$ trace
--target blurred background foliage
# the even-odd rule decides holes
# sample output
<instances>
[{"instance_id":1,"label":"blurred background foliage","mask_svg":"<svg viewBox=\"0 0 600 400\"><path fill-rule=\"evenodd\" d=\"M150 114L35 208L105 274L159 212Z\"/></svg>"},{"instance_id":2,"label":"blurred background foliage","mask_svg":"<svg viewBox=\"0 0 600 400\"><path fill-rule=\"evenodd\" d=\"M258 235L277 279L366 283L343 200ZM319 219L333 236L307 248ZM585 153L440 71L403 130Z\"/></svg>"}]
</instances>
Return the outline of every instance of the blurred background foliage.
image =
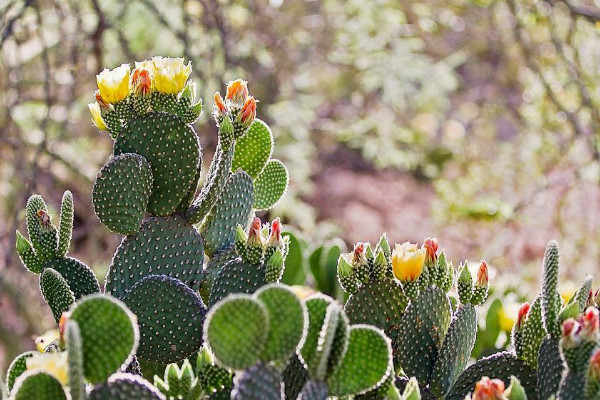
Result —
<instances>
[{"instance_id":1,"label":"blurred background foliage","mask_svg":"<svg viewBox=\"0 0 600 400\"><path fill-rule=\"evenodd\" d=\"M259 113L276 134L275 155L288 165L292 179L288 195L268 217L279 215L298 238L297 256L287 278L291 282L305 282L336 295L335 283L326 273L335 254L358 240L375 242L384 230L393 241L417 240L436 235L452 260L485 258L491 263L497 301L488 301L490 312L481 319L489 334L479 339L477 351L506 346L505 328L515 318L519 300L539 285L538 267L548 238L560 241L566 274L563 291L570 291L569 278L595 271L600 253L599 129L600 5L591 0L542 1L536 0L268 0L228 1L202 0L0 0L0 371L15 354L34 346L31 337L52 324L37 292L37 281L22 269L14 251L14 229L23 228L23 207L30 193L40 193L56 208L65 188L75 194L76 214L73 252L103 276L120 238L101 227L92 210L90 192L95 175L110 153L111 139L93 129L86 104L91 101L98 71L157 55L190 58L205 101L205 115L196 126L206 153L211 154L217 138L210 114L212 93L237 76L248 80L251 92L260 100Z\"/></svg>"}]
</instances>

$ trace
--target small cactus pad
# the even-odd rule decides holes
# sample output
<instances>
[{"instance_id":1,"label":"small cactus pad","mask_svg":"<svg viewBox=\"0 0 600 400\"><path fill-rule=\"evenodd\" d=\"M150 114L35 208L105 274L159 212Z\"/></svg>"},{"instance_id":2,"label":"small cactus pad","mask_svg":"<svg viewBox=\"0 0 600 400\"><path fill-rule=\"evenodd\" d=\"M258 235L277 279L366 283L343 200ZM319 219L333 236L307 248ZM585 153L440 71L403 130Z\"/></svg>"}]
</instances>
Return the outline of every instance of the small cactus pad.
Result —
<instances>
[{"instance_id":1,"label":"small cactus pad","mask_svg":"<svg viewBox=\"0 0 600 400\"><path fill-rule=\"evenodd\" d=\"M334 347L334 340L338 331L338 326L342 317L343 313L340 307L335 304L327 307L325 317L320 331L316 349L311 359L307 363L312 379L324 380L328 372L329 358ZM342 341L341 346L347 346L347 344ZM347 326L347 323L342 322L343 326Z\"/></svg>"},{"instance_id":2,"label":"small cactus pad","mask_svg":"<svg viewBox=\"0 0 600 400\"><path fill-rule=\"evenodd\" d=\"M328 397L329 391L327 386L325 382L319 381L315 381L311 380L311 381L306 382L297 400L326 400Z\"/></svg>"},{"instance_id":3,"label":"small cactus pad","mask_svg":"<svg viewBox=\"0 0 600 400\"><path fill-rule=\"evenodd\" d=\"M355 325L350 327L349 342L347 351L340 365L326 380L331 396L343 396L353 394L361 394L382 384L392 369L392 356L391 343L380 329L366 325Z\"/></svg>"},{"instance_id":4,"label":"small cactus pad","mask_svg":"<svg viewBox=\"0 0 600 400\"><path fill-rule=\"evenodd\" d=\"M199 292L205 304L209 304L209 298L213 283L220 270L229 262L237 259L238 257L237 252L233 251L225 251L213 255L208 262L203 272L202 280L200 285Z\"/></svg>"},{"instance_id":5,"label":"small cactus pad","mask_svg":"<svg viewBox=\"0 0 600 400\"><path fill-rule=\"evenodd\" d=\"M449 393L445 398L447 400L463 400L467 395L473 391L475 384L485 376L501 379L508 387L511 376L515 376L519 380L526 391L529 400L538 400L536 385L537 378L535 372L524 361L517 359L515 355L509 352L500 352L488 357L483 358L471 365L460 374Z\"/></svg>"},{"instance_id":6,"label":"small cactus pad","mask_svg":"<svg viewBox=\"0 0 600 400\"><path fill-rule=\"evenodd\" d=\"M222 365L235 370L240 370L248 368L256 363L265 348L269 327L268 310L262 303L247 295L238 294L230 296L214 305L208 313L204 329L204 338L216 358Z\"/></svg>"},{"instance_id":7,"label":"small cactus pad","mask_svg":"<svg viewBox=\"0 0 600 400\"><path fill-rule=\"evenodd\" d=\"M89 395L88 400L130 400L134 399L139 400L165 400L165 396L156 388L147 381L140 377L125 373L118 373L111 376L107 382L95 386Z\"/></svg>"},{"instance_id":8,"label":"small cactus pad","mask_svg":"<svg viewBox=\"0 0 600 400\"><path fill-rule=\"evenodd\" d=\"M318 353L320 346L321 334L325 325L329 307L339 308L330 297L323 295L313 295L304 302L308 313L308 326L307 331L303 345L299 354L301 360L309 372L311 376L315 373L318 366Z\"/></svg>"},{"instance_id":9,"label":"small cactus pad","mask_svg":"<svg viewBox=\"0 0 600 400\"><path fill-rule=\"evenodd\" d=\"M293 355L282 374L282 379L284 383L285 393L285 399L297 399L304 386L309 378L308 373L297 355Z\"/></svg>"},{"instance_id":10,"label":"small cactus pad","mask_svg":"<svg viewBox=\"0 0 600 400\"><path fill-rule=\"evenodd\" d=\"M206 312L206 308L196 293L178 279L160 275L149 275L134 285L123 301L137 317L140 331L140 343L137 355L146 360L164 364L178 361L193 354L202 346L202 326Z\"/></svg>"},{"instance_id":11,"label":"small cactus pad","mask_svg":"<svg viewBox=\"0 0 600 400\"><path fill-rule=\"evenodd\" d=\"M43 269L43 262L38 256L35 251L31 242L27 239L17 230L16 233L16 247L17 253L23 265L30 271L37 274L41 273Z\"/></svg>"},{"instance_id":12,"label":"small cactus pad","mask_svg":"<svg viewBox=\"0 0 600 400\"><path fill-rule=\"evenodd\" d=\"M274 206L284 196L289 184L289 174L287 169L281 161L274 159L270 160L256 179L254 183L254 203L253 207L258 210L266 210Z\"/></svg>"},{"instance_id":13,"label":"small cactus pad","mask_svg":"<svg viewBox=\"0 0 600 400\"><path fill-rule=\"evenodd\" d=\"M273 151L273 135L269 127L261 120L255 119L245 135L236 141L234 157L231 169L233 171L240 169L244 171L254 179L259 175L267 163Z\"/></svg>"},{"instance_id":14,"label":"small cactus pad","mask_svg":"<svg viewBox=\"0 0 600 400\"><path fill-rule=\"evenodd\" d=\"M432 393L441 398L450 390L456 379L466 366L470 358L471 352L475 343L477 328L477 314L473 305L461 305L454 315L444 339L433 371L430 385L430 389Z\"/></svg>"},{"instance_id":15,"label":"small cactus pad","mask_svg":"<svg viewBox=\"0 0 600 400\"><path fill-rule=\"evenodd\" d=\"M541 299L538 297L533 303L528 313L521 332L521 350L522 354L517 353L518 356L529 364L532 368L537 369L538 363L538 355L542 341L547 336L543 326L542 317Z\"/></svg>"},{"instance_id":16,"label":"small cactus pad","mask_svg":"<svg viewBox=\"0 0 600 400\"><path fill-rule=\"evenodd\" d=\"M81 337L78 324L73 321L68 321L66 325L66 345L68 349L68 377L69 389L71 396L71 400L85 400L85 386L84 381L83 358Z\"/></svg>"},{"instance_id":17,"label":"small cactus pad","mask_svg":"<svg viewBox=\"0 0 600 400\"><path fill-rule=\"evenodd\" d=\"M572 372L568 372L560 383L559 396L557 397L561 400L579 400L586 399L584 392L585 384L585 374Z\"/></svg>"},{"instance_id":18,"label":"small cactus pad","mask_svg":"<svg viewBox=\"0 0 600 400\"><path fill-rule=\"evenodd\" d=\"M11 399L18 400L68 400L60 382L54 377L48 373L32 370L34 371L29 371L20 376L15 385Z\"/></svg>"},{"instance_id":19,"label":"small cactus pad","mask_svg":"<svg viewBox=\"0 0 600 400\"><path fill-rule=\"evenodd\" d=\"M269 322L269 328L267 340L265 347L261 355L262 361L277 361L283 363L288 360L291 355L294 354L304 334L308 320L305 316L306 312L301 301L291 290L284 286L274 284L263 287L255 293L255 297L266 306Z\"/></svg>"},{"instance_id":20,"label":"small cactus pad","mask_svg":"<svg viewBox=\"0 0 600 400\"><path fill-rule=\"evenodd\" d=\"M165 216L173 213L188 191L196 175L199 159L199 144L194 130L188 125L182 123L178 117L164 113L151 112L131 120L123 129L116 141L114 151L115 155L126 153L135 153L144 157L151 166L153 179L152 192L148 205L148 212L154 215Z\"/></svg>"},{"instance_id":21,"label":"small cactus pad","mask_svg":"<svg viewBox=\"0 0 600 400\"><path fill-rule=\"evenodd\" d=\"M439 348L450 323L451 316L449 300L445 293L436 287L430 287L420 294L418 298L407 307L400 323L398 340L395 344L398 359L407 376L415 376L421 385L428 384L436 361Z\"/></svg>"},{"instance_id":22,"label":"small cactus pad","mask_svg":"<svg viewBox=\"0 0 600 400\"><path fill-rule=\"evenodd\" d=\"M72 193L68 190L64 192L62 199L59 223L58 241L57 256L63 257L67 254L71 240L73 227L74 213L74 206Z\"/></svg>"},{"instance_id":23,"label":"small cactus pad","mask_svg":"<svg viewBox=\"0 0 600 400\"><path fill-rule=\"evenodd\" d=\"M51 268L46 268L40 276L40 287L42 295L52 311L55 321L58 323L63 312L67 311L75 301L75 299L66 281L58 272Z\"/></svg>"},{"instance_id":24,"label":"small cactus pad","mask_svg":"<svg viewBox=\"0 0 600 400\"><path fill-rule=\"evenodd\" d=\"M241 293L252 294L261 287L267 284L266 277L266 268L264 264L255 265L243 262L239 260L233 260L220 269L213 283L208 304L210 307L220 300L233 293Z\"/></svg>"},{"instance_id":25,"label":"small cactus pad","mask_svg":"<svg viewBox=\"0 0 600 400\"><path fill-rule=\"evenodd\" d=\"M57 257L58 237L56 229L53 225L45 203L41 196L37 195L32 195L28 200L26 207L26 223L29 237L37 255L43 261Z\"/></svg>"},{"instance_id":26,"label":"small cactus pad","mask_svg":"<svg viewBox=\"0 0 600 400\"><path fill-rule=\"evenodd\" d=\"M77 300L87 295L100 292L100 287L97 279L93 271L86 265L74 258L67 257L65 258L59 258L49 261L44 264L44 268L52 268L62 276L67 283L75 298Z\"/></svg>"},{"instance_id":27,"label":"small cactus pad","mask_svg":"<svg viewBox=\"0 0 600 400\"><path fill-rule=\"evenodd\" d=\"M203 240L196 230L186 223L184 219L178 216L171 216L166 218L156 217L144 221L140 230L136 235L125 237L114 255L106 280L106 292L118 298L123 298L135 283L148 275L166 275L178 279L193 289L197 289L201 280L203 264Z\"/></svg>"},{"instance_id":28,"label":"small cactus pad","mask_svg":"<svg viewBox=\"0 0 600 400\"><path fill-rule=\"evenodd\" d=\"M543 264L543 285L541 297L541 304L544 326L547 332L552 336L556 338L560 337L560 329L558 317L559 306L556 302L558 295L557 287L558 281L559 257L558 244L554 241L550 241L546 249Z\"/></svg>"},{"instance_id":29,"label":"small cactus pad","mask_svg":"<svg viewBox=\"0 0 600 400\"><path fill-rule=\"evenodd\" d=\"M381 281L372 283L364 286L349 297L344 307L350 323L355 324L367 324L376 326L384 330L387 336L395 342L398 335L398 328L405 309L408 304L408 299L404 294L399 284L390 278L386 277Z\"/></svg>"},{"instance_id":30,"label":"small cactus pad","mask_svg":"<svg viewBox=\"0 0 600 400\"><path fill-rule=\"evenodd\" d=\"M550 337L546 337L542 342L539 351L537 364L538 368L537 373L538 377L537 386L540 400L546 400L550 399L552 395L556 394L558 390L565 366L560 354L559 339Z\"/></svg>"},{"instance_id":31,"label":"small cactus pad","mask_svg":"<svg viewBox=\"0 0 600 400\"><path fill-rule=\"evenodd\" d=\"M93 189L93 203L95 212L102 223L111 231L126 235L131 235L138 232L147 208L152 189L152 171L149 163L141 156L136 154L124 153L110 159L98 173Z\"/></svg>"},{"instance_id":32,"label":"small cactus pad","mask_svg":"<svg viewBox=\"0 0 600 400\"><path fill-rule=\"evenodd\" d=\"M253 190L253 184L249 175L242 171L238 171L229 177L218 201L203 225L201 230L205 243L206 253L210 256L216 253L230 248L235 243L235 233L238 225L247 226L252 210L252 205L254 197Z\"/></svg>"},{"instance_id":33,"label":"small cactus pad","mask_svg":"<svg viewBox=\"0 0 600 400\"><path fill-rule=\"evenodd\" d=\"M14 359L11 363L8 369L7 373L6 382L7 388L9 392L11 391L17 378L27 370L26 359L38 353L34 351L29 351L21 354Z\"/></svg>"},{"instance_id":34,"label":"small cactus pad","mask_svg":"<svg viewBox=\"0 0 600 400\"><path fill-rule=\"evenodd\" d=\"M72 311L69 319L78 323L81 336L85 378L91 383L97 383L105 381L111 374L119 370L122 365L129 363L137 347L139 334L134 315L119 301L108 296L92 295L83 299Z\"/></svg>"},{"instance_id":35,"label":"small cactus pad","mask_svg":"<svg viewBox=\"0 0 600 400\"><path fill-rule=\"evenodd\" d=\"M280 375L276 368L268 364L259 363L237 374L234 378L234 387L231 393L231 400L282 400L284 391Z\"/></svg>"}]
</instances>

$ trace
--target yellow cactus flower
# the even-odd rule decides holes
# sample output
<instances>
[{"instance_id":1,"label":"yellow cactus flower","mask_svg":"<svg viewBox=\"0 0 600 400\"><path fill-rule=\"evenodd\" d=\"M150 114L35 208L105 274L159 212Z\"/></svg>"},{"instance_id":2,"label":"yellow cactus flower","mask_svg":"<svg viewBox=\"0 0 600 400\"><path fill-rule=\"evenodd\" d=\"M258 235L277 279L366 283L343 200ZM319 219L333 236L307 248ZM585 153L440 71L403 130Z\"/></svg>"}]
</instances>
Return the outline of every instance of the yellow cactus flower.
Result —
<instances>
[{"instance_id":1,"label":"yellow cactus flower","mask_svg":"<svg viewBox=\"0 0 600 400\"><path fill-rule=\"evenodd\" d=\"M93 123L98 129L107 131L108 129L101 116L101 111L100 107L97 102L93 102L93 103L88 104L88 107L92 117L92 121Z\"/></svg>"},{"instance_id":2,"label":"yellow cactus flower","mask_svg":"<svg viewBox=\"0 0 600 400\"><path fill-rule=\"evenodd\" d=\"M154 57L152 60L153 66L153 73L156 90L161 93L170 94L177 94L183 89L191 73L191 61L186 65L183 58Z\"/></svg>"},{"instance_id":3,"label":"yellow cactus flower","mask_svg":"<svg viewBox=\"0 0 600 400\"><path fill-rule=\"evenodd\" d=\"M404 282L409 281L413 281L419 278L423 270L426 254L426 249L422 247L420 248L415 244L409 242L405 242L402 244L396 244L396 245L392 253L392 260L393 272L397 279Z\"/></svg>"},{"instance_id":4,"label":"yellow cactus flower","mask_svg":"<svg viewBox=\"0 0 600 400\"><path fill-rule=\"evenodd\" d=\"M141 70L143 69L148 70L152 75L154 71L154 64L152 60L144 60L140 62L136 61L135 64L135 69Z\"/></svg>"},{"instance_id":5,"label":"yellow cactus flower","mask_svg":"<svg viewBox=\"0 0 600 400\"><path fill-rule=\"evenodd\" d=\"M130 89L130 68L129 64L122 64L122 65L111 70L105 69L99 74L97 76L97 82L101 97L108 103L112 104L123 100L128 96Z\"/></svg>"},{"instance_id":6,"label":"yellow cactus flower","mask_svg":"<svg viewBox=\"0 0 600 400\"><path fill-rule=\"evenodd\" d=\"M59 330L53 329L46 332L39 337L35 339L36 348L40 353L44 353L47 347L59 339Z\"/></svg>"},{"instance_id":7,"label":"yellow cactus flower","mask_svg":"<svg viewBox=\"0 0 600 400\"><path fill-rule=\"evenodd\" d=\"M27 370L40 370L49 373L64 385L67 385L68 381L68 366L67 351L60 352L41 354L35 354L26 359L26 364Z\"/></svg>"}]
</instances>

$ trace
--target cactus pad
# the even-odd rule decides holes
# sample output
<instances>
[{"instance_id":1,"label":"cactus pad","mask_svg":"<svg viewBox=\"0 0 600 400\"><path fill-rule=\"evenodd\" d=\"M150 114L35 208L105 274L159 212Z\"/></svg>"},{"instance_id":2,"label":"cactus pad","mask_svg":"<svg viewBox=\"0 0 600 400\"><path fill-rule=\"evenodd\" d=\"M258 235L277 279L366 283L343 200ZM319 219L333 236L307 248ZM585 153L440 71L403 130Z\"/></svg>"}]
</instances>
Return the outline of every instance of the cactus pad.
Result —
<instances>
[{"instance_id":1,"label":"cactus pad","mask_svg":"<svg viewBox=\"0 0 600 400\"><path fill-rule=\"evenodd\" d=\"M27 370L26 359L38 353L34 351L28 351L17 356L11 363L8 369L7 373L6 382L7 388L9 392L11 391L17 378Z\"/></svg>"},{"instance_id":2,"label":"cactus pad","mask_svg":"<svg viewBox=\"0 0 600 400\"><path fill-rule=\"evenodd\" d=\"M463 305L458 308L451 322L447 333L444 338L432 375L430 386L431 392L438 397L441 398L449 391L456 379L466 366L471 354L475 341L477 329L477 316L474 305Z\"/></svg>"},{"instance_id":3,"label":"cactus pad","mask_svg":"<svg viewBox=\"0 0 600 400\"><path fill-rule=\"evenodd\" d=\"M267 284L266 277L266 268L264 264L254 265L237 260L233 260L220 269L213 283L208 304L210 307L220 300L232 293L244 293L249 294L253 293L261 287Z\"/></svg>"},{"instance_id":4,"label":"cactus pad","mask_svg":"<svg viewBox=\"0 0 600 400\"><path fill-rule=\"evenodd\" d=\"M552 336L556 338L560 336L560 329L558 317L559 305L556 301L559 295L557 289L558 280L559 260L558 244L554 241L550 241L546 249L543 264L543 284L541 298L541 304L544 326L547 332Z\"/></svg>"},{"instance_id":5,"label":"cactus pad","mask_svg":"<svg viewBox=\"0 0 600 400\"><path fill-rule=\"evenodd\" d=\"M282 379L284 383L285 395L285 399L297 399L304 386L309 378L308 373L297 355L293 355L282 374Z\"/></svg>"},{"instance_id":6,"label":"cactus pad","mask_svg":"<svg viewBox=\"0 0 600 400\"><path fill-rule=\"evenodd\" d=\"M111 376L107 382L95 386L89 395L88 400L129 400L133 399L140 400L165 400L165 396L148 382L142 378L137 376L125 373L118 373Z\"/></svg>"},{"instance_id":7,"label":"cactus pad","mask_svg":"<svg viewBox=\"0 0 600 400\"><path fill-rule=\"evenodd\" d=\"M250 296L237 294L229 297L214 305L208 313L204 329L204 338L216 358L222 365L235 370L240 370L248 368L256 363L265 348L269 326L268 311L264 305Z\"/></svg>"},{"instance_id":8,"label":"cactus pad","mask_svg":"<svg viewBox=\"0 0 600 400\"><path fill-rule=\"evenodd\" d=\"M148 205L149 213L160 216L165 216L174 212L188 191L195 178L199 160L199 144L195 132L190 126L183 123L178 117L164 113L151 112L131 120L123 129L116 141L114 151L115 155L126 153L136 153L145 158L151 166L153 179L152 192Z\"/></svg>"},{"instance_id":9,"label":"cactus pad","mask_svg":"<svg viewBox=\"0 0 600 400\"><path fill-rule=\"evenodd\" d=\"M526 391L529 400L538 400L536 385L537 378L535 372L524 361L517 359L515 355L509 352L500 352L488 357L480 359L462 372L446 397L446 400L463 400L474 388L476 383L484 376L492 377L503 380L507 387L510 383L510 377L515 376Z\"/></svg>"},{"instance_id":10,"label":"cactus pad","mask_svg":"<svg viewBox=\"0 0 600 400\"><path fill-rule=\"evenodd\" d=\"M23 265L30 271L37 274L41 273L43 269L43 262L37 255L33 246L31 242L27 239L17 230L16 233L16 247L17 253Z\"/></svg>"},{"instance_id":11,"label":"cactus pad","mask_svg":"<svg viewBox=\"0 0 600 400\"><path fill-rule=\"evenodd\" d=\"M267 341L264 349L261 355L261 359L265 361L275 361L283 363L294 354L303 336L308 322L305 316L306 312L301 301L291 290L286 287L277 285L270 285L262 288L256 292L255 297L265 305L268 313L269 327Z\"/></svg>"},{"instance_id":12,"label":"cactus pad","mask_svg":"<svg viewBox=\"0 0 600 400\"><path fill-rule=\"evenodd\" d=\"M542 341L539 351L537 363L539 367L537 371L538 377L537 389L538 389L540 400L547 400L558 391L564 368L564 363L561 357L559 345L559 339L548 337Z\"/></svg>"},{"instance_id":13,"label":"cactus pad","mask_svg":"<svg viewBox=\"0 0 600 400\"><path fill-rule=\"evenodd\" d=\"M63 257L67 254L72 236L74 213L73 197L71 192L67 190L64 192L61 203L61 207L59 223L57 256Z\"/></svg>"},{"instance_id":14,"label":"cactus pad","mask_svg":"<svg viewBox=\"0 0 600 400\"><path fill-rule=\"evenodd\" d=\"M43 261L57 257L58 237L56 229L53 225L45 203L41 196L37 195L32 195L28 200L26 207L26 223L29 237L37 255Z\"/></svg>"},{"instance_id":15,"label":"cactus pad","mask_svg":"<svg viewBox=\"0 0 600 400\"><path fill-rule=\"evenodd\" d=\"M234 157L231 169L233 171L240 169L246 172L250 177L255 178L259 175L267 163L273 151L273 136L271 131L267 124L256 118L244 136L243 136L236 141Z\"/></svg>"},{"instance_id":16,"label":"cactus pad","mask_svg":"<svg viewBox=\"0 0 600 400\"><path fill-rule=\"evenodd\" d=\"M66 340L65 340L68 350L68 381L71 400L85 400L85 390L83 364L82 343L79 327L75 321L68 321L65 329L66 331Z\"/></svg>"},{"instance_id":17,"label":"cactus pad","mask_svg":"<svg viewBox=\"0 0 600 400\"><path fill-rule=\"evenodd\" d=\"M131 235L138 232L147 208L152 189L152 171L149 163L141 156L136 154L124 153L110 159L98 173L93 189L93 203L95 212L100 220L109 230L126 235Z\"/></svg>"},{"instance_id":18,"label":"cactus pad","mask_svg":"<svg viewBox=\"0 0 600 400\"><path fill-rule=\"evenodd\" d=\"M315 295L306 300L305 304L308 314L308 326L307 331L303 345L299 354L301 360L309 372L312 377L316 371L319 364L319 351L321 335L327 322L328 307L338 308L331 298L323 295ZM325 327L325 332L327 331L327 327ZM329 312L330 318L332 313Z\"/></svg>"},{"instance_id":19,"label":"cactus pad","mask_svg":"<svg viewBox=\"0 0 600 400\"><path fill-rule=\"evenodd\" d=\"M230 248L235 243L235 233L238 225L246 227L250 218L251 210L254 197L253 184L249 175L242 171L238 171L229 177L212 213L208 216L201 230L205 243L206 253L210 256L216 253Z\"/></svg>"},{"instance_id":20,"label":"cactus pad","mask_svg":"<svg viewBox=\"0 0 600 400\"><path fill-rule=\"evenodd\" d=\"M84 372L85 376L90 383L98 383L104 381L113 373L118 371L120 367L129 363L137 347L139 334L134 315L119 301L108 296L92 295L83 299L72 311L69 319L78 323L81 336Z\"/></svg>"},{"instance_id":21,"label":"cactus pad","mask_svg":"<svg viewBox=\"0 0 600 400\"><path fill-rule=\"evenodd\" d=\"M201 280L203 264L203 240L196 230L186 223L184 219L178 216L172 216L164 218L156 217L144 221L140 230L136 235L125 237L114 255L106 280L106 292L118 298L123 298L136 282L149 275L166 275L178 279L193 289L197 289Z\"/></svg>"},{"instance_id":22,"label":"cactus pad","mask_svg":"<svg viewBox=\"0 0 600 400\"><path fill-rule=\"evenodd\" d=\"M584 374L580 373L568 372L564 377L560 384L559 395L559 400L580 400L585 399L584 391L586 378Z\"/></svg>"},{"instance_id":23,"label":"cactus pad","mask_svg":"<svg viewBox=\"0 0 600 400\"><path fill-rule=\"evenodd\" d=\"M450 303L446 294L436 287L430 287L421 293L419 297L408 306L400 323L398 339L395 343L398 359L407 376L415 376L421 385L428 384L436 361L439 348L450 323L451 316L450 309Z\"/></svg>"},{"instance_id":24,"label":"cactus pad","mask_svg":"<svg viewBox=\"0 0 600 400\"><path fill-rule=\"evenodd\" d=\"M178 279L162 275L149 275L134 285L129 293L124 297L123 301L137 317L140 331L140 343L137 355L146 360L164 364L178 361L193 354L202 346L202 326L206 310L204 305L196 293Z\"/></svg>"},{"instance_id":25,"label":"cactus pad","mask_svg":"<svg viewBox=\"0 0 600 400\"><path fill-rule=\"evenodd\" d=\"M34 371L29 371L20 376L15 385L11 399L18 400L31 400L35 399L54 400L68 400L60 382L50 374L33 370Z\"/></svg>"},{"instance_id":26,"label":"cactus pad","mask_svg":"<svg viewBox=\"0 0 600 400\"><path fill-rule=\"evenodd\" d=\"M67 311L75 301L75 299L66 281L58 272L51 268L46 268L40 276L40 287L42 295L50 307L55 320L58 323L63 312Z\"/></svg>"},{"instance_id":27,"label":"cactus pad","mask_svg":"<svg viewBox=\"0 0 600 400\"><path fill-rule=\"evenodd\" d=\"M272 158L266 165L261 173L259 174L254 183L254 203L253 207L258 210L265 210L274 206L283 196L288 188L289 180L289 174L287 169L281 161Z\"/></svg>"},{"instance_id":28,"label":"cactus pad","mask_svg":"<svg viewBox=\"0 0 600 400\"><path fill-rule=\"evenodd\" d=\"M408 303L408 299L404 294L399 284L392 279L386 277L382 281L369 284L364 286L348 298L344 308L349 320L353 324L367 324L376 326L384 330L387 336L391 338L394 343L397 339L401 318Z\"/></svg>"},{"instance_id":29,"label":"cactus pad","mask_svg":"<svg viewBox=\"0 0 600 400\"><path fill-rule=\"evenodd\" d=\"M326 380L331 396L343 396L353 394L361 394L382 384L392 369L392 358L391 343L381 330L367 325L355 325L350 327L349 342L347 351L340 365Z\"/></svg>"},{"instance_id":30,"label":"cactus pad","mask_svg":"<svg viewBox=\"0 0 600 400\"><path fill-rule=\"evenodd\" d=\"M283 387L280 374L273 366L267 364L259 363L241 372L234 377L234 387L231 393L231 400L279 400L283 399Z\"/></svg>"},{"instance_id":31,"label":"cactus pad","mask_svg":"<svg viewBox=\"0 0 600 400\"><path fill-rule=\"evenodd\" d=\"M527 315L527 318L521 332L521 350L522 354L517 353L518 356L529 364L532 368L536 369L538 366L538 355L542 341L546 336L542 320L542 316L541 299L538 297L533 303Z\"/></svg>"},{"instance_id":32,"label":"cactus pad","mask_svg":"<svg viewBox=\"0 0 600 400\"><path fill-rule=\"evenodd\" d=\"M49 261L44 264L44 268L52 268L62 276L67 283L75 298L77 300L87 295L100 292L100 287L97 279L93 271L86 265L74 258L67 257L65 258L59 258Z\"/></svg>"}]
</instances>

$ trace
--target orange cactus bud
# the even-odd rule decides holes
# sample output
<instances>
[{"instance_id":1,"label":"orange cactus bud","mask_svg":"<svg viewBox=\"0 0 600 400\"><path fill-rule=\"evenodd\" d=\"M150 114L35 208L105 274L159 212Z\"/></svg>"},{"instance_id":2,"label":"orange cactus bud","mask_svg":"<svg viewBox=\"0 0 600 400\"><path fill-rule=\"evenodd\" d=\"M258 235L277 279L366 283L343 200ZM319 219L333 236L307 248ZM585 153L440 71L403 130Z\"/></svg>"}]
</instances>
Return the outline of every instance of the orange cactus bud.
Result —
<instances>
[{"instance_id":1,"label":"orange cactus bud","mask_svg":"<svg viewBox=\"0 0 600 400\"><path fill-rule=\"evenodd\" d=\"M489 280L488 271L488 266L486 262L482 260L479 267L477 275L477 279L475 285L479 287L487 287L488 285Z\"/></svg>"},{"instance_id":2,"label":"orange cactus bud","mask_svg":"<svg viewBox=\"0 0 600 400\"><path fill-rule=\"evenodd\" d=\"M475 385L475 390L473 394L473 400L503 400L503 393L505 389L505 385L503 381L498 379L489 379L488 377L484 377Z\"/></svg>"},{"instance_id":3,"label":"orange cactus bud","mask_svg":"<svg viewBox=\"0 0 600 400\"><path fill-rule=\"evenodd\" d=\"M269 246L278 246L282 243L281 232L281 225L280 220L281 219L277 218L272 221L270 235L268 243Z\"/></svg>"},{"instance_id":4,"label":"orange cactus bud","mask_svg":"<svg viewBox=\"0 0 600 400\"><path fill-rule=\"evenodd\" d=\"M530 309L530 304L528 303L524 303L520 308L518 312L518 316L516 326L517 329L520 329Z\"/></svg>"},{"instance_id":5,"label":"orange cactus bud","mask_svg":"<svg viewBox=\"0 0 600 400\"><path fill-rule=\"evenodd\" d=\"M214 110L215 116L221 116L226 114L227 113L227 109L223 99L220 93L219 92L215 92L214 97Z\"/></svg>"},{"instance_id":6,"label":"orange cactus bud","mask_svg":"<svg viewBox=\"0 0 600 400\"><path fill-rule=\"evenodd\" d=\"M438 242L437 238L426 238L423 245L426 250L426 258L425 262L428 264L434 264L437 260Z\"/></svg>"},{"instance_id":7,"label":"orange cactus bud","mask_svg":"<svg viewBox=\"0 0 600 400\"><path fill-rule=\"evenodd\" d=\"M246 126L250 126L254 120L256 116L257 101L250 95L246 100L239 115L239 118L242 125Z\"/></svg>"},{"instance_id":8,"label":"orange cactus bud","mask_svg":"<svg viewBox=\"0 0 600 400\"><path fill-rule=\"evenodd\" d=\"M359 242L355 244L354 249L352 255L352 263L355 265L360 264L366 262L365 245L365 243L361 242Z\"/></svg>"},{"instance_id":9,"label":"orange cactus bud","mask_svg":"<svg viewBox=\"0 0 600 400\"><path fill-rule=\"evenodd\" d=\"M228 83L226 98L234 103L239 105L243 105L248 97L248 93L247 82L241 79L237 79Z\"/></svg>"},{"instance_id":10,"label":"orange cactus bud","mask_svg":"<svg viewBox=\"0 0 600 400\"><path fill-rule=\"evenodd\" d=\"M150 74L148 70L140 68L136 68L133 72L132 79L132 85L134 89L134 93L139 96L145 96L150 94L152 84Z\"/></svg>"},{"instance_id":11,"label":"orange cactus bud","mask_svg":"<svg viewBox=\"0 0 600 400\"><path fill-rule=\"evenodd\" d=\"M263 239L261 231L261 222L260 218L256 217L253 220L249 230L247 243L250 244L258 244L262 245L263 243Z\"/></svg>"}]
</instances>

